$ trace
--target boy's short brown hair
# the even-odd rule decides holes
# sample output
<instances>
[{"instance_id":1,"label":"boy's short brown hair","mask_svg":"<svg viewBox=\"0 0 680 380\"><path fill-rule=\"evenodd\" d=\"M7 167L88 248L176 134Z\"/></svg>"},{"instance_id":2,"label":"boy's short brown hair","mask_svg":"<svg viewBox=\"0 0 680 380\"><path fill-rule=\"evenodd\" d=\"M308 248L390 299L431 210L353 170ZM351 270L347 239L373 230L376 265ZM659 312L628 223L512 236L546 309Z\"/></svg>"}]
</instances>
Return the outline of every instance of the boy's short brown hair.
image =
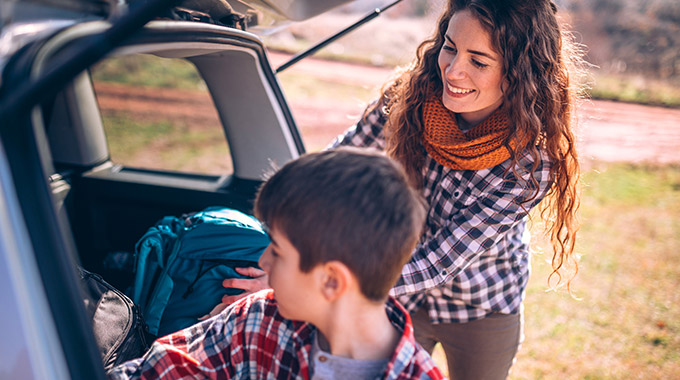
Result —
<instances>
[{"instance_id":1,"label":"boy's short brown hair","mask_svg":"<svg viewBox=\"0 0 680 380\"><path fill-rule=\"evenodd\" d=\"M362 294L370 300L380 301L386 298L390 288L395 284L421 233L426 215L422 199L409 184L400 164L373 149L340 148L332 150L308 154L286 164L263 184L258 193L255 204L255 215L267 226L282 232L300 253L300 271L307 272L319 264L336 260L347 266L358 280Z\"/></svg>"}]
</instances>

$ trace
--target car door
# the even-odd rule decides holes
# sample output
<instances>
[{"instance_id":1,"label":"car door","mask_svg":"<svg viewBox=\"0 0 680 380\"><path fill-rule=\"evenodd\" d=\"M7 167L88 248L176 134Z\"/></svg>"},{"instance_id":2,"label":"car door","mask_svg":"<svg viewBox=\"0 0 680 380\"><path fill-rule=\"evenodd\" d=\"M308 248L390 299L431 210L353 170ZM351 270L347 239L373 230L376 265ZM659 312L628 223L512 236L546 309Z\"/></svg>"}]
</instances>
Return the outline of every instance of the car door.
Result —
<instances>
[{"instance_id":1,"label":"car door","mask_svg":"<svg viewBox=\"0 0 680 380\"><path fill-rule=\"evenodd\" d=\"M40 227L33 233L28 229L44 218L50 218L50 206L41 213L31 206L37 193L50 196L44 183L34 186L37 192L27 192L25 187L30 180L27 165L12 168L9 159L27 159L22 155L5 155L4 142L17 144L20 140L2 137L0 147L0 306L0 321L2 325L2 338L0 342L0 354L4 358L0 363L0 379L61 379L80 378L99 379L104 378L99 353L87 347L95 347L93 338L83 326L82 300L68 272L62 273L64 252L60 234L48 225L49 233ZM21 177L18 188L15 184L16 177ZM42 277L47 270L50 274Z\"/></svg>"}]
</instances>

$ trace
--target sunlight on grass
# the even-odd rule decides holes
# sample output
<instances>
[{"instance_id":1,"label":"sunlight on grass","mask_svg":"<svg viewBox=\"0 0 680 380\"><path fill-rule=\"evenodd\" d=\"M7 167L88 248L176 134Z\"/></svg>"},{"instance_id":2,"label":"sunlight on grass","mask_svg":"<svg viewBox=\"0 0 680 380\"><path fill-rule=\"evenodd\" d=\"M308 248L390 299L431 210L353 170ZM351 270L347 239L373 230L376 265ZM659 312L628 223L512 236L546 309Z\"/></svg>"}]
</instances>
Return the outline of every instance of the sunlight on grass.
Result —
<instances>
[{"instance_id":1,"label":"sunlight on grass","mask_svg":"<svg viewBox=\"0 0 680 380\"><path fill-rule=\"evenodd\" d=\"M533 273L529 285L525 305L526 339L511 373L511 379L603 379L626 378L671 378L680 372L680 297L677 292L680 282L680 166L654 167L622 165L607 165L585 174L582 210L583 223L578 239L578 251L582 256L579 275L574 283L574 292L581 300L572 299L565 291L547 292L546 278L550 270L548 253L533 255ZM540 230L534 227L536 236Z\"/></svg>"},{"instance_id":2,"label":"sunlight on grass","mask_svg":"<svg viewBox=\"0 0 680 380\"><path fill-rule=\"evenodd\" d=\"M445 353L444 352L441 344L437 343L434 348L431 356L432 356L433 360L437 363L438 368L440 369L444 376L449 377Z\"/></svg>"},{"instance_id":3,"label":"sunlight on grass","mask_svg":"<svg viewBox=\"0 0 680 380\"><path fill-rule=\"evenodd\" d=\"M112 160L130 167L137 167L164 170L169 170L219 175L227 174L232 172L231 156L222 129L218 128L191 128L180 121L174 120L164 120L144 122L130 117L123 112L104 114L103 120Z\"/></svg>"},{"instance_id":4,"label":"sunlight on grass","mask_svg":"<svg viewBox=\"0 0 680 380\"><path fill-rule=\"evenodd\" d=\"M677 378L680 368L680 297L677 290L680 286L680 166L637 166L621 164L603 165L585 174L582 207L583 224L579 236L577 251L582 255L579 274L572 288L578 300L568 295L565 290L547 292L547 277L550 272L550 258L545 244L540 244L532 260L533 273L528 287L525 305L525 339L511 372L510 379L664 379ZM442 369L446 371L446 358L438 345L432 356ZM533 233L536 238L541 235L541 223L534 223Z\"/></svg>"},{"instance_id":5,"label":"sunlight on grass","mask_svg":"<svg viewBox=\"0 0 680 380\"><path fill-rule=\"evenodd\" d=\"M190 62L177 59L163 59L150 55L139 54L134 56L114 57L104 60L93 68L93 79L97 81L134 84L138 86L193 89L205 89L205 85L196 69Z\"/></svg>"},{"instance_id":6,"label":"sunlight on grass","mask_svg":"<svg viewBox=\"0 0 680 380\"><path fill-rule=\"evenodd\" d=\"M590 94L593 98L598 99L618 100L622 101L654 105L658 105L674 107L680 107L680 89L677 84L670 83L666 81L650 79L632 75L594 74L594 82Z\"/></svg>"}]
</instances>

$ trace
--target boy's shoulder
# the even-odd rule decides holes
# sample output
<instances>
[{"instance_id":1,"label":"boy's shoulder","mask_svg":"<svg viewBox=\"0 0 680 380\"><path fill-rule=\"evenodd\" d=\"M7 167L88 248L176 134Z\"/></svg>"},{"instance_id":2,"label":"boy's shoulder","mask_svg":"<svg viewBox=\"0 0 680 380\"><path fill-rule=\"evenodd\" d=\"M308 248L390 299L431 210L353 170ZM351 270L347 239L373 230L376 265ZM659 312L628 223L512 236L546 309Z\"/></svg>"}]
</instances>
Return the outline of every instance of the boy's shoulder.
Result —
<instances>
[{"instance_id":1,"label":"boy's shoulder","mask_svg":"<svg viewBox=\"0 0 680 380\"><path fill-rule=\"evenodd\" d=\"M277 320L286 320L280 315L278 305L274 297L274 293L272 289L264 289L242 298L235 302L225 309L222 314L231 315L242 317L257 318Z\"/></svg>"},{"instance_id":2,"label":"boy's shoulder","mask_svg":"<svg viewBox=\"0 0 680 380\"><path fill-rule=\"evenodd\" d=\"M240 315L255 314L270 315L275 318L277 317L282 318L278 312L278 306L274 297L273 289L265 289L249 295L240 299L232 304L225 310L228 314L233 313Z\"/></svg>"},{"instance_id":3,"label":"boy's shoulder","mask_svg":"<svg viewBox=\"0 0 680 380\"><path fill-rule=\"evenodd\" d=\"M409 314L406 310L397 300L390 296L385 305L387 314L390 321L397 330L402 334L389 365L388 372L385 377L389 379L436 379L444 379L444 377L427 351L418 344L415 339L412 322Z\"/></svg>"},{"instance_id":4,"label":"boy's shoulder","mask_svg":"<svg viewBox=\"0 0 680 380\"><path fill-rule=\"evenodd\" d=\"M311 350L313 336L316 329L313 325L304 322L289 320L280 315L277 303L272 290L268 289L253 294L243 298L230 306L221 315L228 319L235 320L240 326L236 329L250 336L243 341L257 342L257 346L263 344L263 340L267 340L267 346L271 347L273 342L269 341L275 337L285 337L285 342L277 342L278 346L293 347L307 351ZM413 333L413 328L407 311L394 298L390 297L385 304L385 311L392 324L403 335L393 355L385 378L392 379L444 379L430 356L421 346L416 343Z\"/></svg>"}]
</instances>

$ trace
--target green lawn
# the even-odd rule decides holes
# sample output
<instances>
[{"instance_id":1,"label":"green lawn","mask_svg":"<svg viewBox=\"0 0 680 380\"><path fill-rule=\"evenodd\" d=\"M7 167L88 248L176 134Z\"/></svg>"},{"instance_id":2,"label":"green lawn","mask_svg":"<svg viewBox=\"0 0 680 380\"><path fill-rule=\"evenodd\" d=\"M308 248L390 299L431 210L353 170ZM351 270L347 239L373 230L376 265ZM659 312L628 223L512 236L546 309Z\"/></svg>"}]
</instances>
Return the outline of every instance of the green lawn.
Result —
<instances>
[{"instance_id":1,"label":"green lawn","mask_svg":"<svg viewBox=\"0 0 680 380\"><path fill-rule=\"evenodd\" d=\"M677 379L680 372L680 218L680 166L657 167L610 164L585 173L582 206L582 226L578 240L578 252L581 256L580 271L573 285L574 297L568 295L566 290L550 291L546 281L550 268L546 247L539 247L544 253L534 254L532 262L533 270L525 303L525 341L518 354L509 379ZM437 347L433 356L440 366L445 367L443 352ZM534 235L540 235L540 225L535 222Z\"/></svg>"},{"instance_id":2,"label":"green lawn","mask_svg":"<svg viewBox=\"0 0 680 380\"><path fill-rule=\"evenodd\" d=\"M672 107L680 107L680 88L677 83L640 77L632 75L625 76L621 75L603 74L594 74L592 88L589 92L590 96L596 99L613 100L643 104L656 105Z\"/></svg>"},{"instance_id":3,"label":"green lawn","mask_svg":"<svg viewBox=\"0 0 680 380\"><path fill-rule=\"evenodd\" d=\"M162 119L154 121L144 121L123 112L110 112L103 115L103 120L112 161L132 167L166 170L205 174L222 175L233 171L230 153L222 128L200 128L192 127L181 121L169 119Z\"/></svg>"},{"instance_id":4,"label":"green lawn","mask_svg":"<svg viewBox=\"0 0 680 380\"><path fill-rule=\"evenodd\" d=\"M98 81L134 84L140 86L168 88L199 89L204 89L204 83L193 65L187 61L176 59L163 59L150 55L139 54L133 56L117 57L104 60L93 68L94 79Z\"/></svg>"},{"instance_id":5,"label":"green lawn","mask_svg":"<svg viewBox=\"0 0 680 380\"><path fill-rule=\"evenodd\" d=\"M582 227L578 237L577 250L581 256L580 272L574 284L575 300L564 291L547 292L546 279L550 269L548 253L534 255L532 263L534 271L529 285L525 304L526 340L518 356L511 379L571 379L672 378L680 373L680 226L680 166L651 167L619 164L603 166L585 173L582 206Z\"/></svg>"}]
</instances>

